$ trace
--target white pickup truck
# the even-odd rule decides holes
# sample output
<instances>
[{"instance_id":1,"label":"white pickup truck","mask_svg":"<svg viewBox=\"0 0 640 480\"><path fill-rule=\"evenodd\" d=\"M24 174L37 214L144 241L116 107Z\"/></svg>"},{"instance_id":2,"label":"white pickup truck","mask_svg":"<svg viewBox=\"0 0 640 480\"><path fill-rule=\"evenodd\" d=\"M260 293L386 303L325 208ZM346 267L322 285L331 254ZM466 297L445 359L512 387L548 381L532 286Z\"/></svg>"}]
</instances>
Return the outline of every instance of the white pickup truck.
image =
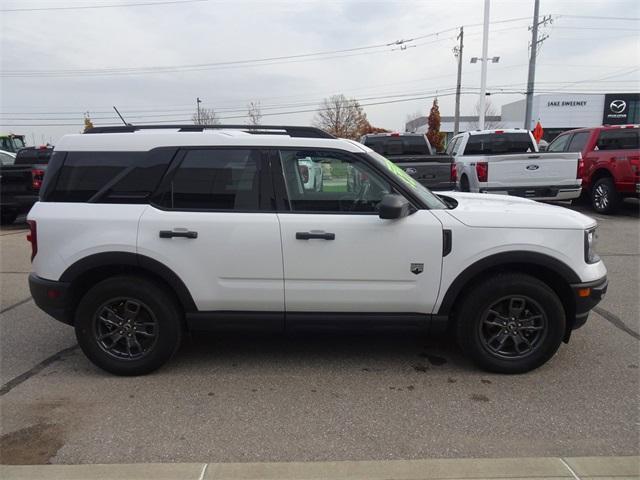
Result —
<instances>
[{"instance_id":1,"label":"white pickup truck","mask_svg":"<svg viewBox=\"0 0 640 480\"><path fill-rule=\"evenodd\" d=\"M571 153L539 152L535 140L529 131L520 129L505 129L501 130L481 130L466 132L453 137L446 152L454 157L457 175L457 186L460 191L467 192L504 194L524 197L536 200L567 200L579 198L581 191L583 161L580 153Z\"/></svg>"}]
</instances>

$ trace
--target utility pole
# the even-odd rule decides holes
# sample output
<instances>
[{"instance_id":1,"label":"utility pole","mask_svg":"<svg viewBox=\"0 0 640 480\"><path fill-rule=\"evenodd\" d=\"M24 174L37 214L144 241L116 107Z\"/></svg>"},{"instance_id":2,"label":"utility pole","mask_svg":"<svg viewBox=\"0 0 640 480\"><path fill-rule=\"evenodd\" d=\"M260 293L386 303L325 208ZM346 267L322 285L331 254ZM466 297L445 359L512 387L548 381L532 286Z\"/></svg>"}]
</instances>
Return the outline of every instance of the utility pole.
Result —
<instances>
[{"instance_id":1,"label":"utility pole","mask_svg":"<svg viewBox=\"0 0 640 480\"><path fill-rule=\"evenodd\" d=\"M542 21L538 21L539 15L539 0L534 0L534 11L533 24L529 28L532 32L532 38L530 46L530 55L528 73L528 78L526 96L526 108L525 113L524 128L528 130L532 130L532 108L535 78L535 74L537 50L537 46L547 39L549 35L544 35L538 40L538 28L541 24L546 26L547 22L551 23L551 16L547 16L543 17Z\"/></svg>"},{"instance_id":2,"label":"utility pole","mask_svg":"<svg viewBox=\"0 0 640 480\"><path fill-rule=\"evenodd\" d=\"M200 107L201 100L198 96L196 100L197 106L197 118L198 124L201 124Z\"/></svg>"},{"instance_id":3,"label":"utility pole","mask_svg":"<svg viewBox=\"0 0 640 480\"><path fill-rule=\"evenodd\" d=\"M488 52L488 38L489 30L490 8L490 0L485 0L484 5L483 41L482 46L482 57L483 59L481 67L481 85L480 90L479 113L479 126L480 130L484 130L485 124L485 112L486 80L487 74Z\"/></svg>"},{"instance_id":4,"label":"utility pole","mask_svg":"<svg viewBox=\"0 0 640 480\"><path fill-rule=\"evenodd\" d=\"M456 91L455 107L454 128L454 135L458 135L459 131L460 109L461 83L462 68L463 48L463 28L461 25L459 34L456 39L459 39L459 46L453 48L454 54L458 60L457 80Z\"/></svg>"}]
</instances>

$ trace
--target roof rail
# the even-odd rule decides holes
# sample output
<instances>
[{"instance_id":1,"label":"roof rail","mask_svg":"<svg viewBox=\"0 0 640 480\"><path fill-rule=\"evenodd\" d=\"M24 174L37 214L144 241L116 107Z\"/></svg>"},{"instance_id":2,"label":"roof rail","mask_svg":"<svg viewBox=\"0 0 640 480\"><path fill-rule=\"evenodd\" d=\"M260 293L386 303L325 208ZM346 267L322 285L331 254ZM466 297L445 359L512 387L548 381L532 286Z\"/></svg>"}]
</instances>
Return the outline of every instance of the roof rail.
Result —
<instances>
[{"instance_id":1,"label":"roof rail","mask_svg":"<svg viewBox=\"0 0 640 480\"><path fill-rule=\"evenodd\" d=\"M305 126L243 125L194 125L184 124L182 125L132 125L102 126L90 128L83 133L88 134L113 133L124 133L150 129L179 129L180 132L199 132L210 129L228 129L241 130L247 133L254 134L273 134L288 135L292 137L317 138L336 138L336 137L316 127Z\"/></svg>"}]
</instances>

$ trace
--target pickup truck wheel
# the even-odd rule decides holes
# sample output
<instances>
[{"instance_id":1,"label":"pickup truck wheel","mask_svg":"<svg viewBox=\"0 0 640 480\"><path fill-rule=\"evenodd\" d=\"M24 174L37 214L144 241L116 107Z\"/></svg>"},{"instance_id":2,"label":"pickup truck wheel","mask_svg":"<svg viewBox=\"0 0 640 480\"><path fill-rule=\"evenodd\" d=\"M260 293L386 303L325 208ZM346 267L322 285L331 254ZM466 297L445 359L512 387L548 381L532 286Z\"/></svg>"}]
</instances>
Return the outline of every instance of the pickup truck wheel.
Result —
<instances>
[{"instance_id":1,"label":"pickup truck wheel","mask_svg":"<svg viewBox=\"0 0 640 480\"><path fill-rule=\"evenodd\" d=\"M140 277L126 276L118 276L104 280L90 289L81 300L76 311L75 320L75 330L78 343L87 357L96 365L104 370L117 375L141 375L149 373L159 368L170 359L179 347L181 338L181 312L169 293L155 283Z\"/></svg>"},{"instance_id":2,"label":"pickup truck wheel","mask_svg":"<svg viewBox=\"0 0 640 480\"><path fill-rule=\"evenodd\" d=\"M3 212L0 216L0 224L5 225L9 225L14 223L18 215L14 212Z\"/></svg>"},{"instance_id":3,"label":"pickup truck wheel","mask_svg":"<svg viewBox=\"0 0 640 480\"><path fill-rule=\"evenodd\" d=\"M564 335L566 322L564 310L559 298L547 285L535 278L520 274L501 274L479 284L467 295L457 316L457 331L458 341L464 351L477 365L486 370L499 373L525 373L542 365L554 355L561 343Z\"/></svg>"},{"instance_id":4,"label":"pickup truck wheel","mask_svg":"<svg viewBox=\"0 0 640 480\"><path fill-rule=\"evenodd\" d=\"M460 186L462 192L470 192L470 187L468 178L465 176L461 177Z\"/></svg>"},{"instance_id":5,"label":"pickup truck wheel","mask_svg":"<svg viewBox=\"0 0 640 480\"><path fill-rule=\"evenodd\" d=\"M619 205L620 201L620 197L615 187L613 180L609 177L605 177L596 181L592 188L591 193L592 206L596 212L606 214L613 213Z\"/></svg>"}]
</instances>

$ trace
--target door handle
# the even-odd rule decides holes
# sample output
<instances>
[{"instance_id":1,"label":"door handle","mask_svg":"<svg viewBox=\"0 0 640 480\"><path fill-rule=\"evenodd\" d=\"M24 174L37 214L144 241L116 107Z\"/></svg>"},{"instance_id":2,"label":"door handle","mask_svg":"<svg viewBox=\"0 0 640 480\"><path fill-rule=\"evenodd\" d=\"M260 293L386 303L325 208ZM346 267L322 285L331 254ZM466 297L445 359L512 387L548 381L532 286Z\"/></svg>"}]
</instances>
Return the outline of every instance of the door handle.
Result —
<instances>
[{"instance_id":1,"label":"door handle","mask_svg":"<svg viewBox=\"0 0 640 480\"><path fill-rule=\"evenodd\" d=\"M296 232L296 239L301 240L317 239L330 240L335 240L335 233L319 232L311 232Z\"/></svg>"},{"instance_id":2,"label":"door handle","mask_svg":"<svg viewBox=\"0 0 640 480\"><path fill-rule=\"evenodd\" d=\"M162 230L158 233L160 238L169 238L178 237L192 239L196 239L198 236L198 232L194 231L178 231L166 230Z\"/></svg>"}]
</instances>

